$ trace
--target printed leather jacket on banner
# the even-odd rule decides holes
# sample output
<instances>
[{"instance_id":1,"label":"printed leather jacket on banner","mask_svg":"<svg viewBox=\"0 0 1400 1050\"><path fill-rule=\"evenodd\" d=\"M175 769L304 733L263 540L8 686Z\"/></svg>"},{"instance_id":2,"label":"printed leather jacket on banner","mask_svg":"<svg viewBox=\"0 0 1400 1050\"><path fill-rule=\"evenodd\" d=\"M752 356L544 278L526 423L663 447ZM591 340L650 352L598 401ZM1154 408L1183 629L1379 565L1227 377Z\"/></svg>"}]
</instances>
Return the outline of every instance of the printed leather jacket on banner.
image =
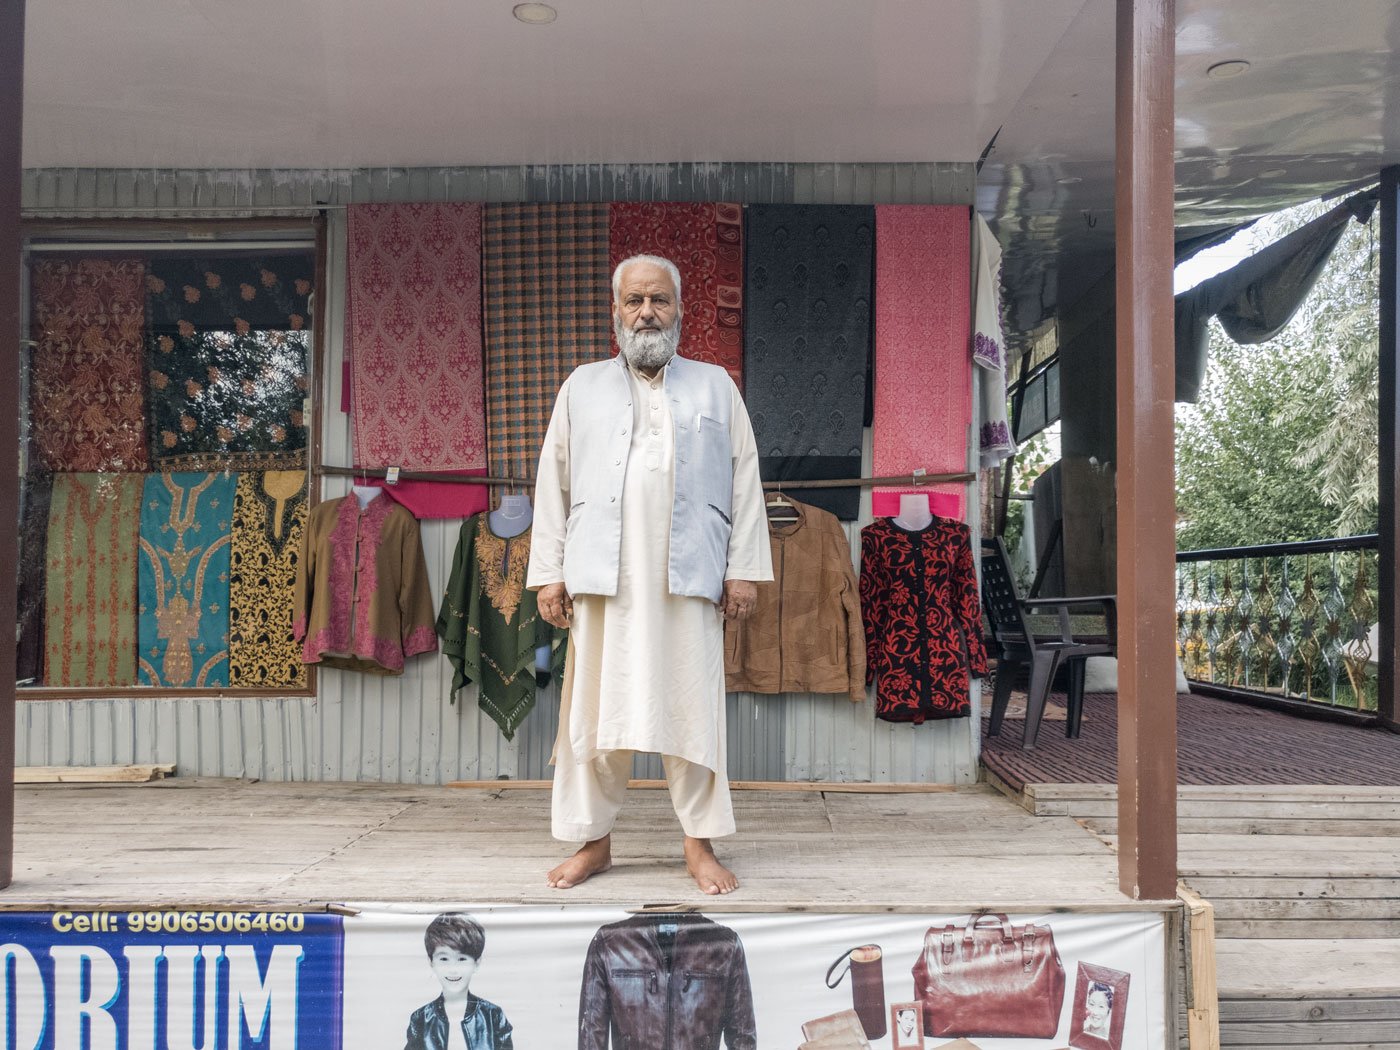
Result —
<instances>
[{"instance_id":1,"label":"printed leather jacket on banner","mask_svg":"<svg viewBox=\"0 0 1400 1050\"><path fill-rule=\"evenodd\" d=\"M588 948L580 997L578 1050L608 1050L610 1037L613 1050L718 1050L722 1037L728 1050L757 1050L751 987L742 943L733 931L700 915L640 915L599 929Z\"/></svg>"},{"instance_id":2,"label":"printed leather jacket on banner","mask_svg":"<svg viewBox=\"0 0 1400 1050\"><path fill-rule=\"evenodd\" d=\"M472 996L461 1024L466 1047L470 1050L513 1050L512 1026L499 1006L487 1000ZM436 1000L416 1010L409 1019L405 1050L450 1050L448 1022L443 996L439 996Z\"/></svg>"}]
</instances>

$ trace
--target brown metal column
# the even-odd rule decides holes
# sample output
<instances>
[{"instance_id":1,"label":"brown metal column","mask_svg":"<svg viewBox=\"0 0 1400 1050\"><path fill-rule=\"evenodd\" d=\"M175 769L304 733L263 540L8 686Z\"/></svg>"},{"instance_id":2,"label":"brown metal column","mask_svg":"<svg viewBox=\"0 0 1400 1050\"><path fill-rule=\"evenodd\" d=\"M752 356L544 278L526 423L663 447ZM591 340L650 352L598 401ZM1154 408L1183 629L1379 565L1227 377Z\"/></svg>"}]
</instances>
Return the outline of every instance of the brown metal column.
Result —
<instances>
[{"instance_id":1,"label":"brown metal column","mask_svg":"<svg viewBox=\"0 0 1400 1050\"><path fill-rule=\"evenodd\" d=\"M1118 808L1120 889L1136 899L1164 899L1176 896L1176 776L1174 456L1173 164L1175 0L1117 0L1116 125L1116 222L1117 588L1119 615L1119 673Z\"/></svg>"},{"instance_id":2,"label":"brown metal column","mask_svg":"<svg viewBox=\"0 0 1400 1050\"><path fill-rule=\"evenodd\" d=\"M1378 563L1379 625L1378 636L1378 715L1392 729L1400 728L1400 684L1397 680L1396 645L1400 629L1400 595L1397 591L1400 561L1400 508L1397 504L1397 487L1400 483L1400 400L1397 396L1397 379L1400 375L1400 333L1397 329L1397 313L1400 309L1400 267L1397 255L1400 245L1400 167L1392 166L1381 171L1380 204L1379 374Z\"/></svg>"},{"instance_id":3,"label":"brown metal column","mask_svg":"<svg viewBox=\"0 0 1400 1050\"><path fill-rule=\"evenodd\" d=\"M20 249L21 145L24 36L24 0L0 0L0 346L8 347L6 373L0 376L0 515L0 888L10 885L13 870L16 635L19 483L17 474L19 433L15 421L19 420Z\"/></svg>"}]
</instances>

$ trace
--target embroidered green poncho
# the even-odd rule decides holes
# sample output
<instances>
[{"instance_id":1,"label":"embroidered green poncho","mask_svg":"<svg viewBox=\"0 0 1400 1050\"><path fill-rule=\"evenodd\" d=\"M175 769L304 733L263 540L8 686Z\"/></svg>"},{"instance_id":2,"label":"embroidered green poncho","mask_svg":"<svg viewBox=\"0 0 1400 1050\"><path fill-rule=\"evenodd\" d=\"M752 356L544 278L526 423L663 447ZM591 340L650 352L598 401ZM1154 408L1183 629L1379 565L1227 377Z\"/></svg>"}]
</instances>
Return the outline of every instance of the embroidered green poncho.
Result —
<instances>
[{"instance_id":1,"label":"embroidered green poncho","mask_svg":"<svg viewBox=\"0 0 1400 1050\"><path fill-rule=\"evenodd\" d=\"M555 630L538 615L536 593L525 588L531 536L530 530L508 539L491 532L486 512L470 517L462 526L436 628L454 671L451 695L452 701L467 683L478 684L478 704L498 725L508 741L536 703L536 688L544 686L562 668L568 632ZM547 645L551 648L550 672L535 673L536 648Z\"/></svg>"}]
</instances>

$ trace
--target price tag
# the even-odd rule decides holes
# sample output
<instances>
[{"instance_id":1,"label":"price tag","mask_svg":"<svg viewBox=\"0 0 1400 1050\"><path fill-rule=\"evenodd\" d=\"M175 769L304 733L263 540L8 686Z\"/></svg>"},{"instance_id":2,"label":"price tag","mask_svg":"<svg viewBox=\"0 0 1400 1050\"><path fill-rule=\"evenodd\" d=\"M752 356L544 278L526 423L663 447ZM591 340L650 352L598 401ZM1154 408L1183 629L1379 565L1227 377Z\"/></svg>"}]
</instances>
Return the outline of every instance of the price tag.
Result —
<instances>
[{"instance_id":1,"label":"price tag","mask_svg":"<svg viewBox=\"0 0 1400 1050\"><path fill-rule=\"evenodd\" d=\"M400 466L391 466L386 469L385 482L388 485L393 485L397 483L399 479L400 470Z\"/></svg>"}]
</instances>

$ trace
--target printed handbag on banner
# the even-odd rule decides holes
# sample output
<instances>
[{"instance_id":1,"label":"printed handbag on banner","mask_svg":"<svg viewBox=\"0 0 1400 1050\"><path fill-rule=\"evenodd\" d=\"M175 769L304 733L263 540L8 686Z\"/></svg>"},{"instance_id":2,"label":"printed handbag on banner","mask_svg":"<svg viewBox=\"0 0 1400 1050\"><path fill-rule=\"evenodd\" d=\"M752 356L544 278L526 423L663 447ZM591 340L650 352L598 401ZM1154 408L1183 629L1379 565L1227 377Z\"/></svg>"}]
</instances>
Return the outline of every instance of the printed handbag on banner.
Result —
<instances>
[{"instance_id":1,"label":"printed handbag on banner","mask_svg":"<svg viewBox=\"0 0 1400 1050\"><path fill-rule=\"evenodd\" d=\"M886 1005L884 991L882 949L876 944L867 944L845 952L831 965L826 976L827 988L837 988L846 971L837 974L834 981L831 976L843 962L849 960L848 969L851 975L853 1006L867 1038L871 1040L882 1038L887 1030Z\"/></svg>"},{"instance_id":2,"label":"printed handbag on banner","mask_svg":"<svg viewBox=\"0 0 1400 1050\"><path fill-rule=\"evenodd\" d=\"M1065 991L1065 973L1049 925L1012 926L1004 913L971 917L965 926L929 927L922 952L912 969L916 998L923 1003L925 1036L989 1036L1051 1039L1056 1035Z\"/></svg>"}]
</instances>

